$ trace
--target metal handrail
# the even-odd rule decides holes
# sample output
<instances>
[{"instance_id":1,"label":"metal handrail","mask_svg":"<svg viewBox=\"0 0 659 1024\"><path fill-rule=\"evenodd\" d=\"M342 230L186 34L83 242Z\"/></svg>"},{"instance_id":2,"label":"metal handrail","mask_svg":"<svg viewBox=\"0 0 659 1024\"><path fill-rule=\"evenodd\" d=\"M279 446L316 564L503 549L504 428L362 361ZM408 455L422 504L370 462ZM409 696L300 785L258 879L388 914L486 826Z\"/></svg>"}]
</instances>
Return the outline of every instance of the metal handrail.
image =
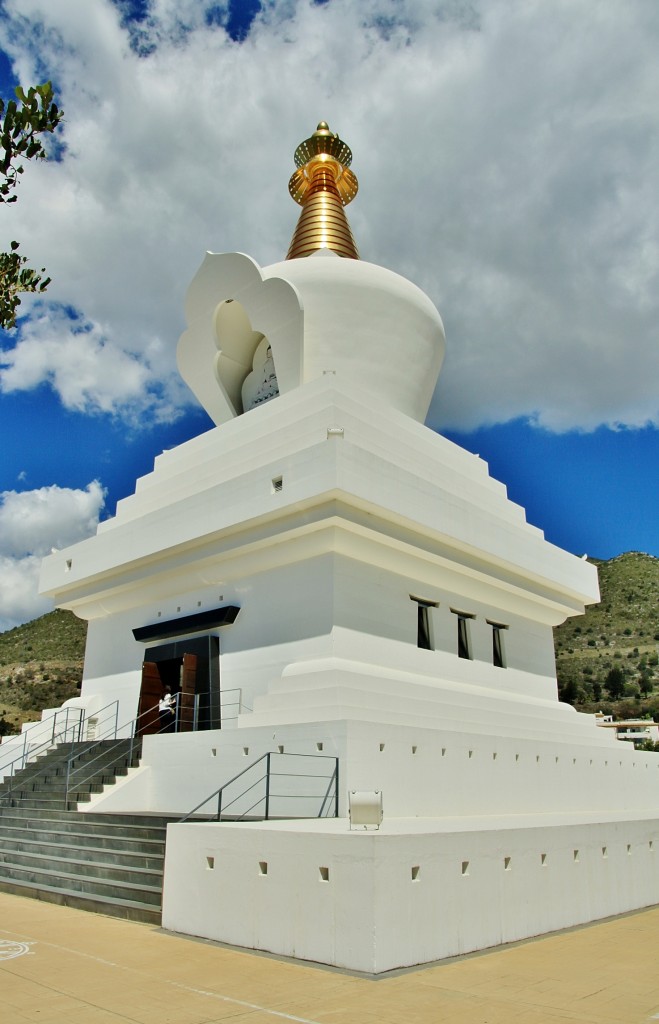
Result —
<instances>
[{"instance_id":1,"label":"metal handrail","mask_svg":"<svg viewBox=\"0 0 659 1024\"><path fill-rule=\"evenodd\" d=\"M135 741L138 737L140 722L148 715L153 715L153 708L148 708L139 715L127 722L120 728L115 728L115 734L129 732L130 743L128 753L128 761L132 760ZM109 737L97 737L89 746L71 754L67 760L65 795L65 803L68 802L71 776L73 768L73 762L90 751L95 746ZM172 732L178 732L181 721L181 691L177 691L173 698L174 705L173 710L174 715ZM83 777L75 780L78 785L83 785L94 776L95 768ZM170 729L170 724L165 724L149 735L158 735L168 733ZM100 751L97 757L87 762L85 767L89 768L102 757L104 751Z\"/></svg>"},{"instance_id":2,"label":"metal handrail","mask_svg":"<svg viewBox=\"0 0 659 1024\"><path fill-rule=\"evenodd\" d=\"M270 751L262 755L226 782L197 805L176 823L184 823L193 817L203 807L217 797L217 812L210 820L221 821L222 812L225 811L261 783L265 781L265 794L234 820L241 820L261 803L265 804L264 820L269 820L271 800L275 798L286 799L300 798L313 799L313 794L272 794L270 786L271 777L318 778L328 779L328 786L323 796L318 818L328 816L323 813L331 800L332 788L334 792L334 817L338 817L338 786L339 758L331 755L298 753L294 752ZM330 776L301 773L271 772L271 757L297 757L314 758L334 761L334 768ZM241 792L227 804L223 802L224 792L239 779L265 760L266 764L265 774Z\"/></svg>"},{"instance_id":3,"label":"metal handrail","mask_svg":"<svg viewBox=\"0 0 659 1024\"><path fill-rule=\"evenodd\" d=\"M115 739L118 732L125 732L130 730L130 735L126 737L130 740L128 751L128 761L132 760L135 741L138 737L138 723L148 715L153 715L153 708L148 708L138 716L126 723L119 729L115 729ZM89 752L98 744L104 742L108 737L97 738L86 747L71 754L67 759L65 793L64 797L65 805L68 801L73 762ZM75 780L78 785L84 785L95 774L95 769L84 777ZM178 722L178 699L181 694L176 694L174 715L175 729ZM97 756L85 764L87 768L99 760L105 751L101 750ZM153 735L161 734L167 731L168 726L161 726Z\"/></svg>"},{"instance_id":4,"label":"metal handrail","mask_svg":"<svg viewBox=\"0 0 659 1024\"><path fill-rule=\"evenodd\" d=\"M222 713L222 720L231 719L239 716L242 711L252 712L253 709L244 703L242 699L242 687L237 687L219 691L222 698L234 693L238 694L238 698L232 701L220 700L220 705L223 710L226 707L237 707L237 712L235 716L227 716Z\"/></svg>"},{"instance_id":5,"label":"metal handrail","mask_svg":"<svg viewBox=\"0 0 659 1024\"><path fill-rule=\"evenodd\" d=\"M50 738L30 750L30 745L25 742L23 752L11 761L7 762L2 766L2 770L5 774L3 782L7 779L6 769L10 769L8 787L4 792L0 793L0 800L11 797L14 789L12 784L16 778L17 772L22 770L27 764L30 759L36 760L41 754L46 752L62 742L76 742L75 738L69 741L67 737L70 728L67 714L64 729L59 733L55 733L55 721ZM58 709L52 717L56 720L60 711L69 712L78 712L80 717L77 727L80 738L84 724L87 719L83 709L71 708ZM109 708L115 706L115 736L118 711L118 701L114 701L103 707L90 718L100 715ZM63 758L53 763L60 764ZM20 767L16 768L17 762L21 762ZM26 780L21 780L22 785ZM37 725L43 723L33 723Z\"/></svg>"},{"instance_id":6,"label":"metal handrail","mask_svg":"<svg viewBox=\"0 0 659 1024\"><path fill-rule=\"evenodd\" d=\"M54 743L56 735L61 736L61 734L56 734L57 721L59 716L64 712L65 718L64 734L69 730L69 713L78 713L78 735L80 733L84 719L84 709L78 708L58 708L52 716L52 730L50 738L42 741L39 745L32 750L32 755L46 744L50 745ZM26 724L23 730L23 752L0 767L0 773L4 773L5 769L14 765L17 761L22 759L26 762L30 755L29 734L50 722L49 718Z\"/></svg>"},{"instance_id":7,"label":"metal handrail","mask_svg":"<svg viewBox=\"0 0 659 1024\"><path fill-rule=\"evenodd\" d=\"M198 731L201 716L203 711L211 711L215 708L219 708L219 717L220 727L228 721L235 721L243 711L251 712L252 709L245 704L242 699L242 688L238 687L219 691L219 700L216 704L217 695L206 693L195 693L191 708L177 707L176 731L185 731L184 726L191 726L191 731ZM236 698L231 700L225 699L230 695L236 694ZM181 696L180 691L176 695L176 699ZM227 713L227 709L232 709L231 713Z\"/></svg>"},{"instance_id":8,"label":"metal handrail","mask_svg":"<svg viewBox=\"0 0 659 1024\"><path fill-rule=\"evenodd\" d=\"M118 716L118 706L119 702L116 700L109 703L91 715L83 717L80 725L79 734L80 735L85 722L98 717L110 708L114 708L114 727L113 732L115 739L118 730L117 726ZM47 751L60 742L66 742L66 729L64 732L41 745L28 753L28 756L36 757L42 751L42 747L45 747ZM111 734L109 731L104 737L98 738L93 741L86 747L72 755L64 755L60 758L52 761L49 767L57 767L65 762L65 760L77 757L80 753L85 751L104 739L110 738ZM12 783L16 777L16 772L18 769L12 771L9 781L9 788L4 792L0 794L0 801L3 797L10 798L14 790ZM13 765L20 757L8 763L7 767ZM20 783L21 787L25 782L30 780L21 779ZM73 740L70 742L77 742ZM68 791L66 795L68 798Z\"/></svg>"},{"instance_id":9,"label":"metal handrail","mask_svg":"<svg viewBox=\"0 0 659 1024\"><path fill-rule=\"evenodd\" d=\"M114 707L114 727L107 732L97 737L86 746L72 753L50 763L49 767L57 768L66 763L66 778L64 798L65 808L68 802L74 762L86 754L98 744L116 737L122 732L130 739L128 761L132 760L135 741L138 737L138 726L142 718L153 713L153 709L149 708L120 727L118 725L119 700L115 700L91 715L85 715L84 709L59 709L54 713L53 720L62 711L79 712L78 735L81 736L85 722L98 718L110 707ZM12 783L18 771L25 766L29 758L33 758L57 745L65 737L68 727L68 716L64 732L56 735L54 725L52 737L32 750L24 743L24 752L3 766L11 769L8 789L0 794L0 804L3 798L9 799L14 791ZM242 709L250 710L243 704L241 687L225 691L220 691L220 707L238 705L238 715ZM178 733L182 720L180 703L181 691L174 696L174 731ZM195 695L194 718L193 728L196 732L199 714L199 701L202 695ZM237 701L223 702L221 696L236 692L239 696ZM94 774L95 769L84 777L74 779L78 785L84 785ZM98 755L86 764L87 769L102 757L103 750ZM153 734L160 734L168 731L168 727L162 726ZM22 762L19 768L14 767L18 761ZM43 723L34 723L35 726ZM27 780L21 780L21 784Z\"/></svg>"}]
</instances>

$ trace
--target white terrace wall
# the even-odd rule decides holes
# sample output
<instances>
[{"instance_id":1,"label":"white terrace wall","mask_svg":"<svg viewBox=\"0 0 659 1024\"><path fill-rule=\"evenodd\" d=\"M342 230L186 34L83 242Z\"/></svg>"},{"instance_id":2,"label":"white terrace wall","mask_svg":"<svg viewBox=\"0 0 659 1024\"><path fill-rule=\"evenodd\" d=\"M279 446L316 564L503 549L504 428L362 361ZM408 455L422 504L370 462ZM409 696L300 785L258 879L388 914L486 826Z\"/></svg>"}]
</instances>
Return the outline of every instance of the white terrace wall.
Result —
<instances>
[{"instance_id":1,"label":"white terrace wall","mask_svg":"<svg viewBox=\"0 0 659 1024\"><path fill-rule=\"evenodd\" d=\"M367 721L308 722L265 729L254 728L145 738L141 767L80 809L87 811L153 811L183 815L268 750L337 756L341 758L339 791L341 815L347 813L345 801L348 790L380 790L384 795L385 817L447 817L466 814L487 815L533 814L541 806L545 812L581 815L616 813L646 814L653 805L659 783L659 758L621 744L593 725L592 743L584 742L582 722L577 735L560 738L529 727L529 736L513 737L501 721L489 725L485 718L470 729L447 731L402 724L374 724Z\"/></svg>"},{"instance_id":2,"label":"white terrace wall","mask_svg":"<svg viewBox=\"0 0 659 1024\"><path fill-rule=\"evenodd\" d=\"M655 818L605 816L576 824L559 814L524 818L477 818L385 822L380 833L348 832L346 823L270 823L266 825L170 825L168 830L163 913L163 927L243 946L373 973L453 956L646 906L659 900L659 824Z\"/></svg>"}]
</instances>

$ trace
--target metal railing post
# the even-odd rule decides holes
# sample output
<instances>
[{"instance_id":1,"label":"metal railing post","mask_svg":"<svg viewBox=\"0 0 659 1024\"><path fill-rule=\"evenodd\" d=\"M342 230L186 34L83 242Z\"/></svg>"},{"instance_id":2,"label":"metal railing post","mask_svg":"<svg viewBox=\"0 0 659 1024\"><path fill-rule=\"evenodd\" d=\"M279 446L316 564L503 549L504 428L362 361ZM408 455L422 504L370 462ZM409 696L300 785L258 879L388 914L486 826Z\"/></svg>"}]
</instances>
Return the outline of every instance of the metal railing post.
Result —
<instances>
[{"instance_id":1,"label":"metal railing post","mask_svg":"<svg viewBox=\"0 0 659 1024\"><path fill-rule=\"evenodd\" d=\"M64 809L67 809L68 802L69 784L70 779L71 757L67 761L67 766L65 784L64 805Z\"/></svg>"},{"instance_id":2,"label":"metal railing post","mask_svg":"<svg viewBox=\"0 0 659 1024\"><path fill-rule=\"evenodd\" d=\"M334 778L335 782L335 817L338 818L339 816L339 759L337 756L335 764Z\"/></svg>"},{"instance_id":3,"label":"metal railing post","mask_svg":"<svg viewBox=\"0 0 659 1024\"><path fill-rule=\"evenodd\" d=\"M270 778L271 758L271 754L269 751L266 756L266 773L265 812L265 820L269 820L270 789Z\"/></svg>"},{"instance_id":4,"label":"metal railing post","mask_svg":"<svg viewBox=\"0 0 659 1024\"><path fill-rule=\"evenodd\" d=\"M223 789L220 789L218 793L218 800L217 821L220 822L221 820L222 801L223 793Z\"/></svg>"}]
</instances>

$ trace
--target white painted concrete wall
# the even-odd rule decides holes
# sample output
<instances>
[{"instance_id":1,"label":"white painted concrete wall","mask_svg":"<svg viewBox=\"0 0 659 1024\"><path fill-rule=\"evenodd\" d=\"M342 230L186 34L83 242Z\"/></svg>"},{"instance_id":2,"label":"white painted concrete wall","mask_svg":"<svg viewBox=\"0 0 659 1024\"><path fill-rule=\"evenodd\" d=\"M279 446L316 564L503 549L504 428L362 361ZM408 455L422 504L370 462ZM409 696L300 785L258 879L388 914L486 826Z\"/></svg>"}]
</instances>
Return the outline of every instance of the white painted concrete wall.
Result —
<instances>
[{"instance_id":1,"label":"white painted concrete wall","mask_svg":"<svg viewBox=\"0 0 659 1024\"><path fill-rule=\"evenodd\" d=\"M346 656L373 665L394 666L436 680L459 681L556 701L552 632L549 626L459 592L342 555L327 553L288 563L230 581L204 587L181 581L181 591L90 622L82 693L121 701L120 719L128 721L136 712L145 646L133 639L133 628L226 604L237 604L241 610L234 624L215 631L220 636L222 688L241 688L247 708L277 682L290 665L333 654ZM436 652L416 649L417 613L411 594L438 601L438 607L430 610ZM455 607L476 616L469 623L474 661L457 658L457 619L450 609ZM509 625L504 638L507 666L503 669L492 666L492 633L488 618Z\"/></svg>"},{"instance_id":2,"label":"white painted concrete wall","mask_svg":"<svg viewBox=\"0 0 659 1024\"><path fill-rule=\"evenodd\" d=\"M655 818L609 815L574 823L565 815L541 815L507 818L475 818L414 821L386 819L380 832L349 832L346 819L331 823L272 823L268 825L169 825L162 925L168 929L314 961L374 973L457 955L642 907L659 901L659 824Z\"/></svg>"},{"instance_id":3,"label":"white painted concrete wall","mask_svg":"<svg viewBox=\"0 0 659 1024\"><path fill-rule=\"evenodd\" d=\"M348 790L377 790L383 792L386 816L420 817L528 814L539 809L581 816L616 811L655 814L659 782L659 759L655 754L635 751L590 723L592 742L585 741L583 728L572 736L551 736L529 720L506 723L502 717L489 721L486 713L457 729L447 716L444 729L424 727L422 715L417 726L407 726L404 722L338 721L177 735L145 737L142 767L80 809L86 811L186 813L268 750L316 754L321 743L323 754L340 757L340 813L347 813L345 802ZM514 724L519 734L510 735Z\"/></svg>"}]
</instances>

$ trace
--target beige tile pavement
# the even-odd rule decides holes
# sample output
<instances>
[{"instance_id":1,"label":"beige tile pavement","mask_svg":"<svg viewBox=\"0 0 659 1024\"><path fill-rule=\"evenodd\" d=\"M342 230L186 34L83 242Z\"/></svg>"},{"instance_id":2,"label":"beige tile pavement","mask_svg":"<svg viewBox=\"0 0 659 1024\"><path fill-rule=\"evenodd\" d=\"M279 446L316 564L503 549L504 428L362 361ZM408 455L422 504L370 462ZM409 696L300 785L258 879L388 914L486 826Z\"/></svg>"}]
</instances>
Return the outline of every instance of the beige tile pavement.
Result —
<instances>
[{"instance_id":1,"label":"beige tile pavement","mask_svg":"<svg viewBox=\"0 0 659 1024\"><path fill-rule=\"evenodd\" d=\"M375 979L230 948L164 932L157 927L131 923L0 893L0 1024L220 1024L356 1024L607 1024L651 1024L659 1019L659 907L581 928L414 970L396 973Z\"/></svg>"}]
</instances>

